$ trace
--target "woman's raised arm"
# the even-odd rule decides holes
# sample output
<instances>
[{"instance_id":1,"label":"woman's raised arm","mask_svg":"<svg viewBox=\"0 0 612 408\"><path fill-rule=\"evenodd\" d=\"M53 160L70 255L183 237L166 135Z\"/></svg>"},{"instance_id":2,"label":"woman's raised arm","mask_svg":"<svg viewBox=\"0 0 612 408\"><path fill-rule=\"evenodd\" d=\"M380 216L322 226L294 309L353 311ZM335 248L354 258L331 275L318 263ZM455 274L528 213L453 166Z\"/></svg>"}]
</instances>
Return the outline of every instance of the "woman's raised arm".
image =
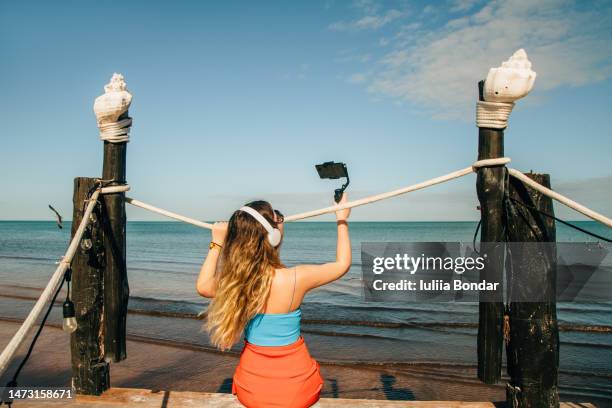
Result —
<instances>
[{"instance_id":1,"label":"woman's raised arm","mask_svg":"<svg viewBox=\"0 0 612 408\"><path fill-rule=\"evenodd\" d=\"M196 282L196 291L202 296L209 298L214 298L216 290L216 279L215 274L217 267L219 257L224 243L227 230L227 222L218 222L214 224L212 231L212 236L211 247L202 266Z\"/></svg>"},{"instance_id":2,"label":"woman's raised arm","mask_svg":"<svg viewBox=\"0 0 612 408\"><path fill-rule=\"evenodd\" d=\"M338 279L349 271L352 261L352 254L348 226L348 219L350 215L350 209L344 209L336 212L337 224L337 240L336 261L320 265L299 265L297 268L299 285L305 292L309 290L329 283ZM348 198L346 193L344 193L339 203L340 204L347 202Z\"/></svg>"}]
</instances>

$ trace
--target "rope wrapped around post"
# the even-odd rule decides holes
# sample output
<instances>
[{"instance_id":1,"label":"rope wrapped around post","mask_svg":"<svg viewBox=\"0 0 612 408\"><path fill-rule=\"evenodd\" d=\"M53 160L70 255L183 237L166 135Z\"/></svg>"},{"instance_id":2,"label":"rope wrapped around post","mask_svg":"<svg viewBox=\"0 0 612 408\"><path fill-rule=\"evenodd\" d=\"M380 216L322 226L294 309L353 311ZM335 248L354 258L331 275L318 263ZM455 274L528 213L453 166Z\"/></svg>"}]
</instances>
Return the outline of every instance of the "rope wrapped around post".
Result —
<instances>
[{"instance_id":1,"label":"rope wrapped around post","mask_svg":"<svg viewBox=\"0 0 612 408\"><path fill-rule=\"evenodd\" d=\"M506 128L509 117L515 105L513 102L505 103L507 102L495 102L477 101L476 120L477 127L482 128L502 129Z\"/></svg>"},{"instance_id":2,"label":"rope wrapped around post","mask_svg":"<svg viewBox=\"0 0 612 408\"><path fill-rule=\"evenodd\" d=\"M128 185L116 185L114 186L102 187L101 192L102 195L107 194L113 194L130 191L130 186Z\"/></svg>"}]
</instances>

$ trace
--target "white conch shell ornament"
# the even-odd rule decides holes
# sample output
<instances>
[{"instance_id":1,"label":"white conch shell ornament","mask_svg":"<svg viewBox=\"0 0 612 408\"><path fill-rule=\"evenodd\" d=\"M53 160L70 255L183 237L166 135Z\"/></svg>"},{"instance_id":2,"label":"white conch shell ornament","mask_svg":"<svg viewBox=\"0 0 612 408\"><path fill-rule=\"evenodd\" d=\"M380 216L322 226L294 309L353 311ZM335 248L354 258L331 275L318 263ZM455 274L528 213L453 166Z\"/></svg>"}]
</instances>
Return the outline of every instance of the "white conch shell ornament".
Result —
<instances>
[{"instance_id":1,"label":"white conch shell ornament","mask_svg":"<svg viewBox=\"0 0 612 408\"><path fill-rule=\"evenodd\" d=\"M111 78L109 83L104 86L105 93L95 99L93 108L96 115L98 127L100 130L100 138L105 141L113 143L129 142L129 133L132 122L131 118L118 119L127 112L132 100L132 95L128 90L122 74L114 73Z\"/></svg>"},{"instance_id":2,"label":"white conch shell ornament","mask_svg":"<svg viewBox=\"0 0 612 408\"><path fill-rule=\"evenodd\" d=\"M484 100L488 102L513 102L527 95L533 87L536 77L536 73L531 68L531 63L528 59L527 53L521 48L514 53L507 61L504 61L500 67L490 69L486 78L484 86Z\"/></svg>"},{"instance_id":3,"label":"white conch shell ornament","mask_svg":"<svg viewBox=\"0 0 612 408\"><path fill-rule=\"evenodd\" d=\"M127 86L122 74L114 73L111 78L109 83L104 86L105 93L95 99L94 106L93 108L97 118L98 125L108 123L116 122L121 115L127 111L131 103L132 99L131 93L127 90Z\"/></svg>"}]
</instances>

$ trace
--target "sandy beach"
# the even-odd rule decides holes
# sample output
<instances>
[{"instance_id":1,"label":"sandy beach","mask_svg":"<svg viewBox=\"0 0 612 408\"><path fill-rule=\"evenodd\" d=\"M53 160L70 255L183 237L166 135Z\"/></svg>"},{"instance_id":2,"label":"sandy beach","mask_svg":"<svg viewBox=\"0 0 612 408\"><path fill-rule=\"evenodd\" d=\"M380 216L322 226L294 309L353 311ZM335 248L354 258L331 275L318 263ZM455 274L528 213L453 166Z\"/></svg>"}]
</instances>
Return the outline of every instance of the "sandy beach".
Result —
<instances>
[{"instance_id":1,"label":"sandy beach","mask_svg":"<svg viewBox=\"0 0 612 408\"><path fill-rule=\"evenodd\" d=\"M232 375L238 358L235 354L209 352L176 343L168 344L130 336L127 343L128 357L125 361L111 365L111 386L116 387L125 387L181 391L230 392ZM428 373L417 368L412 373L387 367L361 369L356 367L322 364L321 368L325 383L322 396L330 398L363 398L387 400L443 400L502 401L505 396L503 385L487 386L475 380L468 380L465 372L441 373L436 370ZM19 385L46 386L67 386L70 382L70 365L69 338L56 326L45 328L27 365L20 376ZM0 348L4 347L18 327L18 322L3 320L0 324ZM12 373L25 353L27 347L23 347L19 356L13 363L7 372ZM6 382L8 378L2 377L2 384Z\"/></svg>"}]
</instances>

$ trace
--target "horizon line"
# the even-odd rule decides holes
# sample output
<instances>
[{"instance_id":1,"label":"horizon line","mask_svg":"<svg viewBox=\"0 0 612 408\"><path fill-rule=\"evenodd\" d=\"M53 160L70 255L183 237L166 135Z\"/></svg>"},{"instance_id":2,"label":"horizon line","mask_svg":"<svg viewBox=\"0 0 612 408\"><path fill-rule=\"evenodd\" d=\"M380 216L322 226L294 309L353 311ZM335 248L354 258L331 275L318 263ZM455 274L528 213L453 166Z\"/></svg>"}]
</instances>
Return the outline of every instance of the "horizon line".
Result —
<instances>
[{"instance_id":1,"label":"horizon line","mask_svg":"<svg viewBox=\"0 0 612 408\"><path fill-rule=\"evenodd\" d=\"M432 223L457 222L478 222L480 219L474 219L472 220L358 220L350 221L348 222L355 223L389 222L428 222ZM42 222L57 223L57 220L37 219L0 219L0 222ZM167 223L175 223L189 225L191 224L176 220L126 220L126 222L144 222ZM333 223L333 220L325 221L316 221L299 220L287 222L290 223ZM566 222L589 222L598 223L598 221L588 219L584 220L569 220L565 219ZM213 223L220 220L197 220L204 222ZM64 223L72 223L72 220L65 220Z\"/></svg>"}]
</instances>

